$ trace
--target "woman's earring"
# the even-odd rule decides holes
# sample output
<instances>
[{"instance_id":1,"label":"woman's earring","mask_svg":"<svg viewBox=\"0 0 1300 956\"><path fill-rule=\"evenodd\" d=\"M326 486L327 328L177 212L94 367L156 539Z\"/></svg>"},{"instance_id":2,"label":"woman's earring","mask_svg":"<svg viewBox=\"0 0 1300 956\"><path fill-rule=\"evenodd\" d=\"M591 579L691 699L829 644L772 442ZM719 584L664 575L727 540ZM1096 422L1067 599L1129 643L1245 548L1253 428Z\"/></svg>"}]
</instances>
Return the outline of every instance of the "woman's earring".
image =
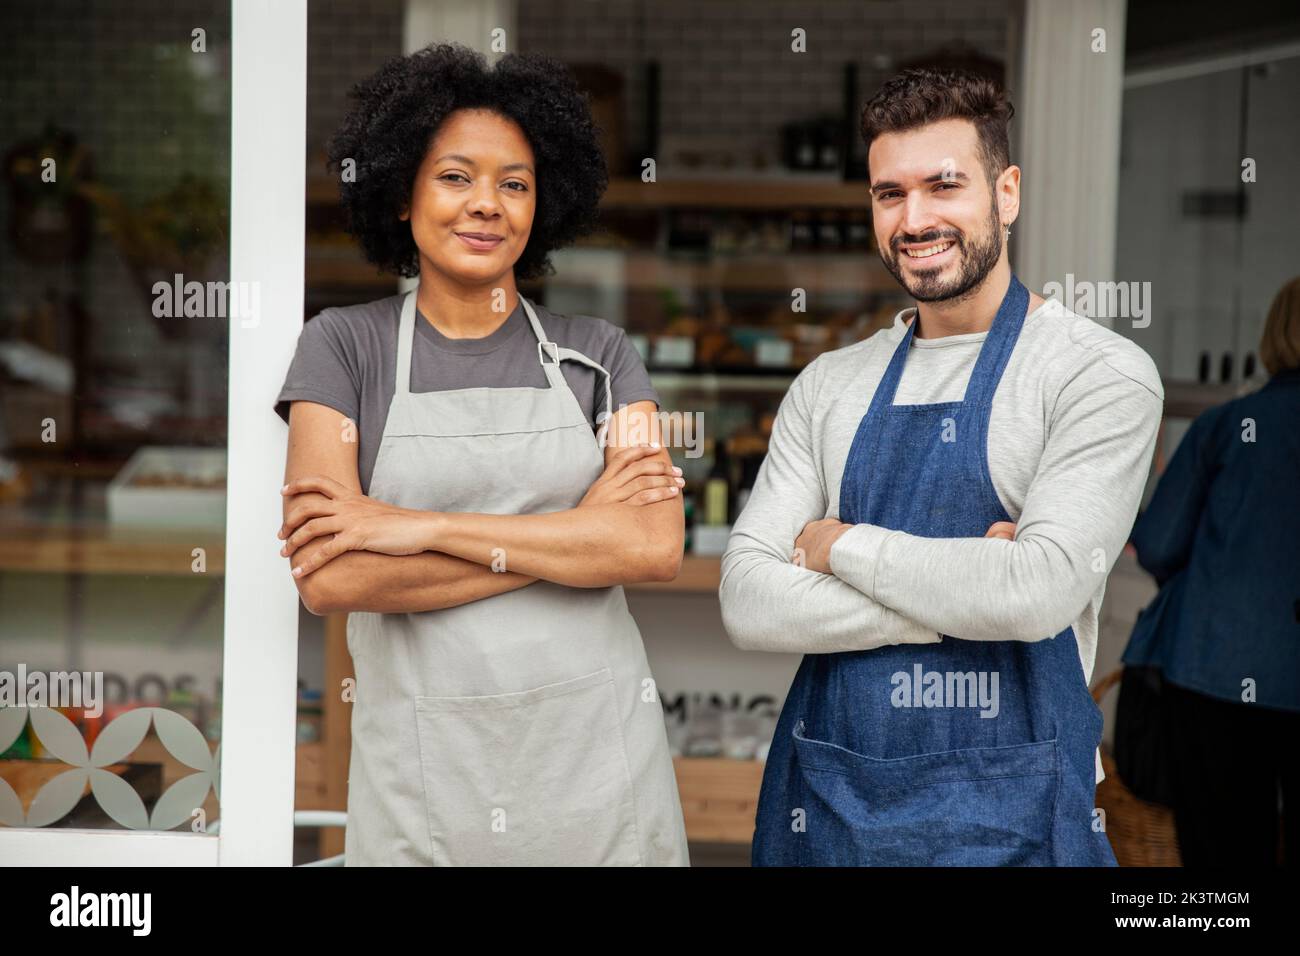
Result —
<instances>
[{"instance_id":1,"label":"woman's earring","mask_svg":"<svg viewBox=\"0 0 1300 956\"><path fill-rule=\"evenodd\" d=\"M1009 225L1004 228L1004 240L1009 241L1011 233L1010 227Z\"/></svg>"}]
</instances>

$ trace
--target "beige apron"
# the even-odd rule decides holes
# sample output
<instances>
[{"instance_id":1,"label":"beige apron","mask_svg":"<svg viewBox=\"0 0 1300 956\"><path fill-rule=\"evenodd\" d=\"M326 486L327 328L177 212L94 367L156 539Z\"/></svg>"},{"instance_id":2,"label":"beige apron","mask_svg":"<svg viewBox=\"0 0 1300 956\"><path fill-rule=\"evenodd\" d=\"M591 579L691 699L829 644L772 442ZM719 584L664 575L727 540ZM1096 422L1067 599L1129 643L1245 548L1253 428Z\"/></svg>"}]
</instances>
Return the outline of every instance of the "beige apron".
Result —
<instances>
[{"instance_id":1,"label":"beige apron","mask_svg":"<svg viewBox=\"0 0 1300 956\"><path fill-rule=\"evenodd\" d=\"M539 580L523 588L453 608L413 613L350 613L346 639L357 670L345 844L346 865L688 865L685 832L659 697L622 587L574 588ZM403 301L398 339L396 385L368 493L374 498L411 509L508 514L542 513L574 508L604 468L604 457L590 424L559 368L560 359L577 360L606 375L606 413L611 413L607 372L587 357L549 342L530 303L522 299L549 387L486 387L411 394L410 368L416 317L414 290Z\"/></svg>"}]
</instances>

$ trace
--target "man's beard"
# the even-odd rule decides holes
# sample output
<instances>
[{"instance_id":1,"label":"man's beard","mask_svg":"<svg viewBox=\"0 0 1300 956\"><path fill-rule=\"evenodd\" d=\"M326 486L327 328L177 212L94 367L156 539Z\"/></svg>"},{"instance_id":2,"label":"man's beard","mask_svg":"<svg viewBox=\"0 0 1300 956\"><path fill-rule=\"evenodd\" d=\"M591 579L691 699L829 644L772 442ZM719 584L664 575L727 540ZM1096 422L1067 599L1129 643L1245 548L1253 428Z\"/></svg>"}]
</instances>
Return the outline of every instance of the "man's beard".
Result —
<instances>
[{"instance_id":1,"label":"man's beard","mask_svg":"<svg viewBox=\"0 0 1300 956\"><path fill-rule=\"evenodd\" d=\"M934 230L915 237L905 234L893 238L888 252L882 246L880 256L886 268L911 296L919 302L947 301L962 298L980 285L996 264L1001 254L1003 233L995 205L991 205L987 233L968 244L965 236L957 230ZM960 255L959 270L954 278L945 281L939 274L939 270L932 270L933 275L919 274L909 283L900 267L899 257L905 255L898 247L901 243L929 243L953 240Z\"/></svg>"}]
</instances>

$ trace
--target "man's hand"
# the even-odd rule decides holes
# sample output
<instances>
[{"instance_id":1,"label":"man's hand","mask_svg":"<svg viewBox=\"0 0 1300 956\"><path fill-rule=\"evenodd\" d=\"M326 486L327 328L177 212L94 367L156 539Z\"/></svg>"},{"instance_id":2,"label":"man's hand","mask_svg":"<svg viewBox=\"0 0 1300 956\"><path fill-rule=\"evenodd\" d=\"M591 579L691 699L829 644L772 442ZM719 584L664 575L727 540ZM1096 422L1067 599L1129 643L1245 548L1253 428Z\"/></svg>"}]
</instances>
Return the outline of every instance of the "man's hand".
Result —
<instances>
[{"instance_id":1,"label":"man's hand","mask_svg":"<svg viewBox=\"0 0 1300 956\"><path fill-rule=\"evenodd\" d=\"M796 540L792 563L814 571L827 574L831 573L829 559L831 547L840 536L852 526L833 518L826 518L807 523Z\"/></svg>"},{"instance_id":2,"label":"man's hand","mask_svg":"<svg viewBox=\"0 0 1300 956\"><path fill-rule=\"evenodd\" d=\"M802 530L795 543L795 552L791 559L793 563L821 573L831 573L829 559L831 548L839 536L853 526L841 522L837 519L829 518L809 522ZM993 523L985 533L984 538L998 538L1014 541L1016 527L1014 523L1002 521Z\"/></svg>"},{"instance_id":3,"label":"man's hand","mask_svg":"<svg viewBox=\"0 0 1300 956\"><path fill-rule=\"evenodd\" d=\"M612 455L605 469L585 494L577 506L618 503L645 505L676 496L684 486L681 469L656 457L662 449L656 445L642 444L622 449Z\"/></svg>"}]
</instances>

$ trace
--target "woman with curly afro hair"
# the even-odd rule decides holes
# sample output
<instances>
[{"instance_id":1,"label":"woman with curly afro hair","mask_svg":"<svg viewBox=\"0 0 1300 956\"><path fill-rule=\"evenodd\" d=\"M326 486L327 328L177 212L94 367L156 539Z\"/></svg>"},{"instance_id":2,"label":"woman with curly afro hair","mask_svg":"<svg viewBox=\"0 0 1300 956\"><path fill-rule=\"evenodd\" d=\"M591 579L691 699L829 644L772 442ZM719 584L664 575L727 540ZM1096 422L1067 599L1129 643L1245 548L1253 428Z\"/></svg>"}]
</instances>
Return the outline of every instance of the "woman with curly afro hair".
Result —
<instances>
[{"instance_id":1,"label":"woman with curly afro hair","mask_svg":"<svg viewBox=\"0 0 1300 956\"><path fill-rule=\"evenodd\" d=\"M339 173L347 226L378 269L419 280L411 292L319 314L305 325L276 407L290 425L281 539L303 602L312 613L348 612L347 642L356 670L345 853L347 865L686 865L686 840L661 706L622 584L673 579L680 565L684 533L680 472L658 443L657 393L622 330L600 319L554 314L518 294L515 281L549 271L549 254L592 229L607 177L589 107L566 68L542 56L507 55L490 68L482 55L456 45L436 45L391 61L353 90L356 103L329 145L329 167Z\"/></svg>"}]
</instances>

